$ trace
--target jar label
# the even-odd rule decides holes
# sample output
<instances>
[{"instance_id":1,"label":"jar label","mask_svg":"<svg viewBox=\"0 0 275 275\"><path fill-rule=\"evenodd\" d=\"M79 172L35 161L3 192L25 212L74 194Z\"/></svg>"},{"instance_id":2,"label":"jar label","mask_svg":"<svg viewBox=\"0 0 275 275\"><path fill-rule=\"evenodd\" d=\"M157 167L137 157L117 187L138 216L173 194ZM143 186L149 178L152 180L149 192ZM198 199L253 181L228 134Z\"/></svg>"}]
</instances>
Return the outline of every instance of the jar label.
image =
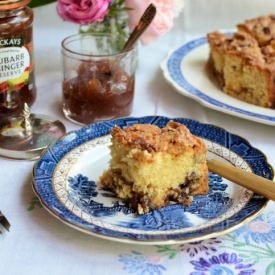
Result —
<instances>
[{"instance_id":1,"label":"jar label","mask_svg":"<svg viewBox=\"0 0 275 275\"><path fill-rule=\"evenodd\" d=\"M5 84L11 88L21 87L27 84L29 79L30 67L30 56L29 52L26 47L10 47L0 48L0 81L1 85Z\"/></svg>"}]
</instances>

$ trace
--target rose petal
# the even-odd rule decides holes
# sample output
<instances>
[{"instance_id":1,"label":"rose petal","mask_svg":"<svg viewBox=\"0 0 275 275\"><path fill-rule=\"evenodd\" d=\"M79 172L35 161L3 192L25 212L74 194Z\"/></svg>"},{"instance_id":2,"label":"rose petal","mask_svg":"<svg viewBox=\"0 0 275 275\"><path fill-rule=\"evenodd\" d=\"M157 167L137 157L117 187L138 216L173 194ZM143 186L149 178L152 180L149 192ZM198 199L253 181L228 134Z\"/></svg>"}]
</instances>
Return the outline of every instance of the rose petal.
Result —
<instances>
[{"instance_id":1,"label":"rose petal","mask_svg":"<svg viewBox=\"0 0 275 275\"><path fill-rule=\"evenodd\" d=\"M105 16L109 13L108 7L112 0L58 0L57 5L57 12L61 18L62 18L66 21L68 21L79 24L88 24L96 22L100 22L104 20Z\"/></svg>"}]
</instances>

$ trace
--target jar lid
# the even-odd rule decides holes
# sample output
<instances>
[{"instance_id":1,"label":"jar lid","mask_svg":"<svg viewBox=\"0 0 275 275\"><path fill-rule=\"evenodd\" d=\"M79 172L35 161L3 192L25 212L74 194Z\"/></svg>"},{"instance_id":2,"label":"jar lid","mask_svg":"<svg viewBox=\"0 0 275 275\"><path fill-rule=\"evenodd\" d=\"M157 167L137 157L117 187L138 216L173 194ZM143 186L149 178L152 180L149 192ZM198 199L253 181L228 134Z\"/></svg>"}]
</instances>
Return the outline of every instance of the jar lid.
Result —
<instances>
[{"instance_id":1,"label":"jar lid","mask_svg":"<svg viewBox=\"0 0 275 275\"><path fill-rule=\"evenodd\" d=\"M0 2L0 10L4 10L16 8L21 7L27 5L32 1L30 0L3 0L1 1Z\"/></svg>"},{"instance_id":2,"label":"jar lid","mask_svg":"<svg viewBox=\"0 0 275 275\"><path fill-rule=\"evenodd\" d=\"M0 125L0 156L13 159L24 159L33 160L39 158L43 150L49 145L56 141L60 137L64 135L66 131L65 127L61 121L53 119L44 115L30 114L29 110L27 105L25 105L24 113L20 116L10 118L4 121Z\"/></svg>"}]
</instances>

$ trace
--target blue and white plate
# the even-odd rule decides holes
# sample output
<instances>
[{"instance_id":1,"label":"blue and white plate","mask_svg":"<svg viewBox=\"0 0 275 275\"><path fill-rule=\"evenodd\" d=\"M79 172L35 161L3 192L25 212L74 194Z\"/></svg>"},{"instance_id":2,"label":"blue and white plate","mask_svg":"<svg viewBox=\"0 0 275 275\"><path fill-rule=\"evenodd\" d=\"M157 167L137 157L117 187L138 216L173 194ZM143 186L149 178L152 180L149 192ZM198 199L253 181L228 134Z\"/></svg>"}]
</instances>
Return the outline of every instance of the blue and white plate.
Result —
<instances>
[{"instance_id":1,"label":"blue and white plate","mask_svg":"<svg viewBox=\"0 0 275 275\"><path fill-rule=\"evenodd\" d=\"M206 66L209 54L209 48L206 37L201 37L183 45L169 53L167 58L160 64L165 77L172 86L181 94L195 100L206 107L232 115L264 124L275 125L275 110L261 107L244 102L237 99L226 94L218 87L210 76L206 68Z\"/></svg>"},{"instance_id":2,"label":"blue and white plate","mask_svg":"<svg viewBox=\"0 0 275 275\"><path fill-rule=\"evenodd\" d=\"M111 193L100 189L98 181L104 170L108 168L110 137L110 131L116 124L122 127L138 123L150 123L163 128L171 118L156 116L137 118L124 118L106 122L97 123L68 134L46 150L44 154L34 167L34 174L33 187L43 206L52 214L66 224L91 235L122 242L146 244L167 244L188 242L221 235L234 229L249 221L262 211L268 201L264 197L254 194L246 189L228 181L215 174L209 173L209 193L204 196L196 196L189 208L178 204L174 204L143 215L138 215ZM265 177L269 179L273 179L273 171L266 158L260 151L254 148L244 139L218 127L183 118L172 119L187 126L193 134L203 138L208 148L209 158L219 158L241 168Z\"/></svg>"}]
</instances>

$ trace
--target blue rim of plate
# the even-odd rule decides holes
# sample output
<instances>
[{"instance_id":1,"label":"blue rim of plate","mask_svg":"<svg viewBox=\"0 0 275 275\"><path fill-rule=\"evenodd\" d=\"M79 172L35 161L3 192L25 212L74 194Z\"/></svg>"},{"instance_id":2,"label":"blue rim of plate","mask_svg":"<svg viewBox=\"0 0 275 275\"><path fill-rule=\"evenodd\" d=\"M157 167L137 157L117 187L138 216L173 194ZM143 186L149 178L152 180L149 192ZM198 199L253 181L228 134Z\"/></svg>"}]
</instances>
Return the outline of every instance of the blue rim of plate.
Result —
<instances>
[{"instance_id":1,"label":"blue rim of plate","mask_svg":"<svg viewBox=\"0 0 275 275\"><path fill-rule=\"evenodd\" d=\"M87 222L74 214L63 205L56 196L53 189L52 179L56 166L59 162L66 154L80 145L86 142L109 134L112 128L116 125L123 127L138 123L148 123L163 127L171 120L181 123L187 126L193 134L202 138L210 140L230 149L244 159L250 166L253 172L258 175L266 178L272 180L274 175L273 169L262 152L251 146L249 142L237 135L228 132L224 129L210 124L204 124L194 120L182 118L171 118L159 116L149 116L145 117L134 117L122 118L110 121L96 123L76 131L70 132L48 148L44 152L41 157L34 166L32 185L35 193L44 207L52 214L66 224L83 232L103 238L122 242L146 244L163 243L174 243L198 240L217 236L226 233L235 229L254 218L265 208L268 200L260 195L254 194L244 208L228 219L212 226L192 232L162 235L139 234L120 232L98 226Z\"/></svg>"},{"instance_id":2,"label":"blue rim of plate","mask_svg":"<svg viewBox=\"0 0 275 275\"><path fill-rule=\"evenodd\" d=\"M187 92L194 99L199 99L201 103L206 103L212 106L215 110L219 110L232 115L237 115L243 118L252 120L257 119L257 121L274 125L275 121L275 116L271 116L253 112L249 111L227 104L214 98L209 96L202 91L194 87L191 83L187 81L181 70L181 64L184 58L193 50L203 45L208 43L205 36L193 40L185 44L171 52L166 60L162 64L162 68L164 65L167 69L169 76L173 81Z\"/></svg>"}]
</instances>

